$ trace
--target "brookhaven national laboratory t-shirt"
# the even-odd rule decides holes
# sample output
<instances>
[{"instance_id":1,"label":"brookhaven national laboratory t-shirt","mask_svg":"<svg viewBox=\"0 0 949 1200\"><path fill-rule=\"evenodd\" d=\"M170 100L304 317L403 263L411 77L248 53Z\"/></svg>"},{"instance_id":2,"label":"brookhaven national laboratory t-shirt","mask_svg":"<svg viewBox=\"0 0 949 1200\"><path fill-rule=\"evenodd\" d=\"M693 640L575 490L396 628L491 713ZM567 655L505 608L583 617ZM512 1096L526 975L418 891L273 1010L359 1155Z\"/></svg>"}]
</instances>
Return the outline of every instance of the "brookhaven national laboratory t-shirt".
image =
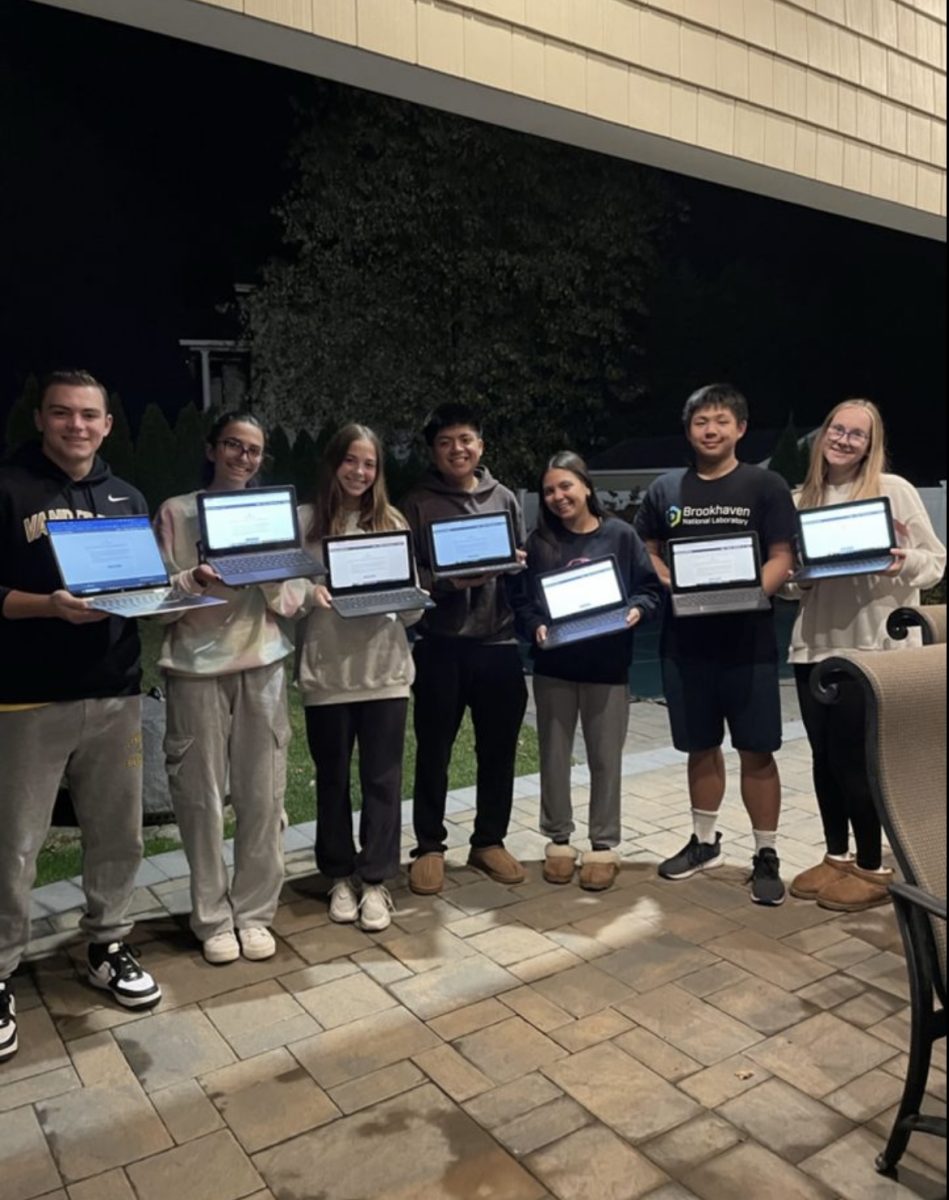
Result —
<instances>
[{"instance_id":1,"label":"brookhaven national laboratory t-shirt","mask_svg":"<svg viewBox=\"0 0 949 1200\"><path fill-rule=\"evenodd\" d=\"M740 462L731 472L717 479L701 479L693 467L666 473L650 485L637 514L635 526L642 539L666 543L672 538L708 536L757 531L763 563L767 560L769 545L792 541L796 528L795 511L788 484L775 472ZM686 657L719 658L728 661L768 661L777 655L772 611L674 619L667 603L663 621L662 653L677 653Z\"/></svg>"}]
</instances>

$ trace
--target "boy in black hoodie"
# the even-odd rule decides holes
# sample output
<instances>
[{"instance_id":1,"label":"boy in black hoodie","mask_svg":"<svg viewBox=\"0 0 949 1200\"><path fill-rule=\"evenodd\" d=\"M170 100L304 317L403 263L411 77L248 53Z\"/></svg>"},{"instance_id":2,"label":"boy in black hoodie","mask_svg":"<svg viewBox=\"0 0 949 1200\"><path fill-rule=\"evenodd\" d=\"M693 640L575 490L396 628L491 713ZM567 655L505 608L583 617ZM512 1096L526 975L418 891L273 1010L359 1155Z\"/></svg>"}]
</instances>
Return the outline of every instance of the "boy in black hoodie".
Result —
<instances>
[{"instance_id":1,"label":"boy in black hoodie","mask_svg":"<svg viewBox=\"0 0 949 1200\"><path fill-rule=\"evenodd\" d=\"M432 453L432 467L404 501L403 509L416 541L422 586L429 589L437 605L420 622L415 646L414 721L417 747L413 818L417 842L409 875L410 888L421 895L442 891L447 831L444 822L451 751L466 707L471 709L476 738L477 772L476 815L468 862L501 883L517 884L526 878L522 866L503 846L511 814L517 740L526 705L527 691L504 577L497 574L432 582L425 532L432 520L482 513L509 511L519 548L526 542L523 518L514 494L494 479L480 463L484 447L477 415L461 404L445 404L435 410L423 433Z\"/></svg>"},{"instance_id":2,"label":"boy in black hoodie","mask_svg":"<svg viewBox=\"0 0 949 1200\"><path fill-rule=\"evenodd\" d=\"M66 776L83 836L83 882L87 908L80 925L89 937L88 980L128 1008L147 1008L160 1000L160 990L123 941L132 928L127 911L141 857L141 756L140 647L135 623L100 613L62 589L46 531L46 519L111 517L147 513L142 494L114 476L97 452L111 428L107 391L87 372L55 372L44 384L36 419L42 442L25 445L0 472L0 762L0 982L0 1062L17 1052L15 1006L10 980L27 946L30 929L30 894L61 779Z\"/></svg>"}]
</instances>

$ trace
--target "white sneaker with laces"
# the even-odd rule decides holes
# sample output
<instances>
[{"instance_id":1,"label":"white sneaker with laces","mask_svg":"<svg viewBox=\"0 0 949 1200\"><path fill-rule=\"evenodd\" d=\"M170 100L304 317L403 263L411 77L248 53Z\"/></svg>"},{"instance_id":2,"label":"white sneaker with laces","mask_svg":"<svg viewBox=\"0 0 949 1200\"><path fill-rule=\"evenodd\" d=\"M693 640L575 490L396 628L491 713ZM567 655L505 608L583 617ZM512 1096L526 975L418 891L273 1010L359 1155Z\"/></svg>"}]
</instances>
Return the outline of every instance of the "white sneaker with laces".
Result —
<instances>
[{"instance_id":1,"label":"white sneaker with laces","mask_svg":"<svg viewBox=\"0 0 949 1200\"><path fill-rule=\"evenodd\" d=\"M152 976L138 964L139 950L121 941L106 944L91 943L88 948L88 980L94 987L111 992L116 1001L127 1008L145 1008L154 1006L161 1000L161 989Z\"/></svg>"},{"instance_id":2,"label":"white sneaker with laces","mask_svg":"<svg viewBox=\"0 0 949 1200\"><path fill-rule=\"evenodd\" d=\"M15 998L9 984L4 980L0 985L0 1063L8 1060L16 1054L18 1046Z\"/></svg>"},{"instance_id":3,"label":"white sneaker with laces","mask_svg":"<svg viewBox=\"0 0 949 1200\"><path fill-rule=\"evenodd\" d=\"M208 963L215 965L220 965L230 963L239 959L241 951L236 937L233 931L229 930L212 936L202 943L203 956Z\"/></svg>"},{"instance_id":4,"label":"white sneaker with laces","mask_svg":"<svg viewBox=\"0 0 949 1200\"><path fill-rule=\"evenodd\" d=\"M238 934L242 954L247 959L253 961L259 961L271 958L276 952L276 942L267 928L257 926L239 929Z\"/></svg>"},{"instance_id":5,"label":"white sneaker with laces","mask_svg":"<svg viewBox=\"0 0 949 1200\"><path fill-rule=\"evenodd\" d=\"M380 884L365 884L359 906L360 927L366 931L376 932L386 929L391 923L391 915L394 910L394 904L386 887Z\"/></svg>"},{"instance_id":6,"label":"white sneaker with laces","mask_svg":"<svg viewBox=\"0 0 949 1200\"><path fill-rule=\"evenodd\" d=\"M338 923L354 923L359 918L359 898L351 878L342 878L335 880L330 890L330 904L329 915L331 920Z\"/></svg>"}]
</instances>

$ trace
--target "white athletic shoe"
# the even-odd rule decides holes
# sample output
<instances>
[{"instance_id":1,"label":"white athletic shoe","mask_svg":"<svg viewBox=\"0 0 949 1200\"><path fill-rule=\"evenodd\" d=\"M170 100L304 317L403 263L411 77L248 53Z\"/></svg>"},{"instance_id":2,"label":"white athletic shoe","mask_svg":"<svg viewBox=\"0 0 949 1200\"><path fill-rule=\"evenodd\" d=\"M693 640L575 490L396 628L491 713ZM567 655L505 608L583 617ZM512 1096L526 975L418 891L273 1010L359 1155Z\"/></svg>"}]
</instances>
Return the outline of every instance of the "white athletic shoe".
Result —
<instances>
[{"instance_id":1,"label":"white athletic shoe","mask_svg":"<svg viewBox=\"0 0 949 1200\"><path fill-rule=\"evenodd\" d=\"M234 932L230 930L210 937L203 942L202 947L204 957L207 962L214 965L221 965L234 962L240 958L241 949Z\"/></svg>"},{"instance_id":2,"label":"white athletic shoe","mask_svg":"<svg viewBox=\"0 0 949 1200\"><path fill-rule=\"evenodd\" d=\"M161 989L152 976L138 964L139 953L137 949L121 941L105 944L91 943L88 948L88 980L94 987L111 992L116 1001L125 1007L134 1009L152 1007L161 1000Z\"/></svg>"},{"instance_id":3,"label":"white athletic shoe","mask_svg":"<svg viewBox=\"0 0 949 1200\"><path fill-rule=\"evenodd\" d=\"M335 880L330 890L330 902L329 915L331 920L338 923L355 923L359 916L359 898L351 878L341 878Z\"/></svg>"},{"instance_id":4,"label":"white athletic shoe","mask_svg":"<svg viewBox=\"0 0 949 1200\"><path fill-rule=\"evenodd\" d=\"M391 925L391 915L394 910L394 905L388 890L382 884L365 884L359 906L360 927L365 931L376 932L383 930Z\"/></svg>"},{"instance_id":5,"label":"white athletic shoe","mask_svg":"<svg viewBox=\"0 0 949 1200\"><path fill-rule=\"evenodd\" d=\"M8 1060L16 1054L18 1047L15 999L8 981L0 982L0 1063Z\"/></svg>"},{"instance_id":6,"label":"white athletic shoe","mask_svg":"<svg viewBox=\"0 0 949 1200\"><path fill-rule=\"evenodd\" d=\"M245 958L252 961L259 961L271 958L276 952L276 943L269 930L263 927L258 926L239 929L238 936L242 953Z\"/></svg>"}]
</instances>

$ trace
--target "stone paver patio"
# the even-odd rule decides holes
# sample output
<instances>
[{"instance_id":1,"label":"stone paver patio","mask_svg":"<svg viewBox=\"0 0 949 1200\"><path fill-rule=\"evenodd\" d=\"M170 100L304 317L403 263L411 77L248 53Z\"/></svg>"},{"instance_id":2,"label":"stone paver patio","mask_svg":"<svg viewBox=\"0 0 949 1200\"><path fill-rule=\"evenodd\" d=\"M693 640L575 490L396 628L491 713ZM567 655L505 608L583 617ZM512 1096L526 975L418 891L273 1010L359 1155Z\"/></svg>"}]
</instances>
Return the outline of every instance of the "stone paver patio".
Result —
<instances>
[{"instance_id":1,"label":"stone paver patio","mask_svg":"<svg viewBox=\"0 0 949 1200\"><path fill-rule=\"evenodd\" d=\"M905 1068L909 1009L900 940L890 911L839 917L792 898L777 911L751 905L744 883L752 843L736 786L736 756L728 754L729 792L722 815L728 865L708 876L668 885L654 875L657 860L680 847L691 831L681 757L669 748L663 708L633 705L624 777L624 865L616 888L598 895L542 882L536 776L518 780L510 848L530 865L527 884L505 889L464 866L471 792L452 794L448 885L442 897L417 898L398 880L394 925L379 936L328 923L324 881L312 873L311 829L288 831L288 879L277 919L278 955L267 963L208 967L186 929L187 885L181 855L163 855L142 867L135 940L165 989L162 1006L147 1016L116 1009L81 981L75 884L35 892L36 942L17 987L22 1049L0 1072L0 1195L5 1200L535 1200L671 1200L779 1197L783 1200L930 1200L945 1195L945 1143L915 1134L896 1181L877 1176L872 1163L889 1129ZM810 781L808 750L788 693L781 851L786 877L817 859L822 838ZM945 1045L930 1077L930 1110L945 1108ZM586 775L582 764L574 770L581 817Z\"/></svg>"}]
</instances>

